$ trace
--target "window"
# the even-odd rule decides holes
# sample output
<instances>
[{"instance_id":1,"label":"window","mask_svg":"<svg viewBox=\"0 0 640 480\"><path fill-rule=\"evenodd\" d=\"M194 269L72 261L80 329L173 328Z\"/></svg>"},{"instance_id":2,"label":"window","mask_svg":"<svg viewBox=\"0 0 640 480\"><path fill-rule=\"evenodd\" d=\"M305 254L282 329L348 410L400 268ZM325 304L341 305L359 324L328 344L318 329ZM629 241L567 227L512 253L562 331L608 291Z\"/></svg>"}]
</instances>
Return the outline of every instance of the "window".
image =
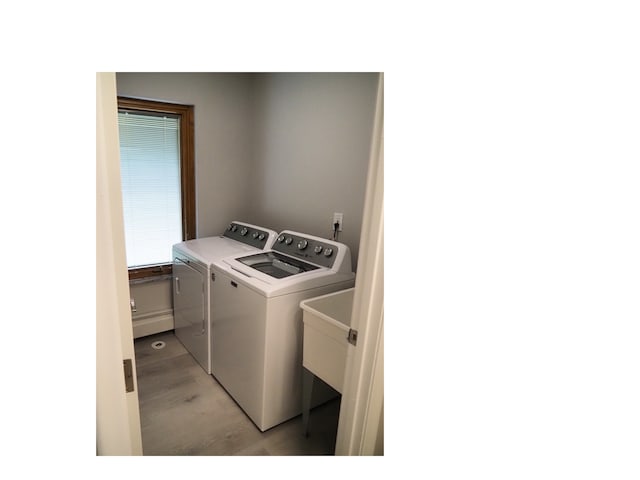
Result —
<instances>
[{"instance_id":1,"label":"window","mask_svg":"<svg viewBox=\"0 0 640 480\"><path fill-rule=\"evenodd\" d=\"M193 131L193 107L190 106L118 97L118 114L126 253L130 279L161 275L171 273L171 245L195 237L195 193Z\"/></svg>"}]
</instances>

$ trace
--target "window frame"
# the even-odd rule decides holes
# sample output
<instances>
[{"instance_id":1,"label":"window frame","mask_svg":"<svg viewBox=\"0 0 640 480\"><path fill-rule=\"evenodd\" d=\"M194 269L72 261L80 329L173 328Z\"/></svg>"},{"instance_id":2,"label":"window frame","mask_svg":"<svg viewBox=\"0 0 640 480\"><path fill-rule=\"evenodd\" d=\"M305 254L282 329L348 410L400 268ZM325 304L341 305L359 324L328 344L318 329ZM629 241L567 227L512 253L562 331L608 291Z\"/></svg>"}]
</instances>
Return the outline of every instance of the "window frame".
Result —
<instances>
[{"instance_id":1,"label":"window frame","mask_svg":"<svg viewBox=\"0 0 640 480\"><path fill-rule=\"evenodd\" d=\"M183 241L195 238L195 166L194 129L194 106L172 103L118 96L118 112L127 111L134 113L154 115L165 114L176 116L180 119L180 176L181 188L182 232ZM172 274L172 262L140 267L132 267L128 269L129 280L148 278Z\"/></svg>"}]
</instances>

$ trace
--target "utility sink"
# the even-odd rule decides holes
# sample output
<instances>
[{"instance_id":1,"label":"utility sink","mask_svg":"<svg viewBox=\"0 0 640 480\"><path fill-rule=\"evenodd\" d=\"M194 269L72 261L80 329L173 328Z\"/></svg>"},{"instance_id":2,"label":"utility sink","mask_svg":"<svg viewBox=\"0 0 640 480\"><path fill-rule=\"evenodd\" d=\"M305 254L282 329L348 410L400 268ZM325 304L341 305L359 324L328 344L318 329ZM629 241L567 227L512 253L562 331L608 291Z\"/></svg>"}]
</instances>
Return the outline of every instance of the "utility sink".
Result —
<instances>
[{"instance_id":1,"label":"utility sink","mask_svg":"<svg viewBox=\"0 0 640 480\"><path fill-rule=\"evenodd\" d=\"M328 384L338 392L342 393L346 361L348 340L347 339L350 328L351 315L355 288L348 289L301 301L300 306L303 310L303 367Z\"/></svg>"}]
</instances>

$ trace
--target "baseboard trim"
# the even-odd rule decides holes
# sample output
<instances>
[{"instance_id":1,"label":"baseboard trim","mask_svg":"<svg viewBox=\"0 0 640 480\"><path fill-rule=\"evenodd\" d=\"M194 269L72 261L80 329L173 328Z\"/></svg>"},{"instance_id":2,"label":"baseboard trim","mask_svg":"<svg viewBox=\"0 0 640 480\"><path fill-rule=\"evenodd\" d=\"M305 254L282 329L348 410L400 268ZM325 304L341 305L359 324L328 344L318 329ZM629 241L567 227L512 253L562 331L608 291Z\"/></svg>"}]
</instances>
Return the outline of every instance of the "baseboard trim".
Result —
<instances>
[{"instance_id":1,"label":"baseboard trim","mask_svg":"<svg viewBox=\"0 0 640 480\"><path fill-rule=\"evenodd\" d=\"M137 319L133 319L133 335L134 339L174 329L174 321L173 312L169 311L156 315Z\"/></svg>"}]
</instances>

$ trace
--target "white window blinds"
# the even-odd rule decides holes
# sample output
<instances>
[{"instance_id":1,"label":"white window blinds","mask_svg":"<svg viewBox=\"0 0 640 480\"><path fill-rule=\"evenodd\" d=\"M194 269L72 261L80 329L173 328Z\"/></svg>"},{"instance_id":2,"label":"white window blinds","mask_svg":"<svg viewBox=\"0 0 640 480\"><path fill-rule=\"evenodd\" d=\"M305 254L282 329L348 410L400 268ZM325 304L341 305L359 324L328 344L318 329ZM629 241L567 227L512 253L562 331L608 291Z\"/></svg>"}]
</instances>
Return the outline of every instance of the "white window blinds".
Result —
<instances>
[{"instance_id":1,"label":"white window blinds","mask_svg":"<svg viewBox=\"0 0 640 480\"><path fill-rule=\"evenodd\" d=\"M157 116L128 112L118 112L119 126L122 187L127 264L130 268L171 262L171 245L182 241L181 215L179 119L168 116Z\"/></svg>"}]
</instances>

